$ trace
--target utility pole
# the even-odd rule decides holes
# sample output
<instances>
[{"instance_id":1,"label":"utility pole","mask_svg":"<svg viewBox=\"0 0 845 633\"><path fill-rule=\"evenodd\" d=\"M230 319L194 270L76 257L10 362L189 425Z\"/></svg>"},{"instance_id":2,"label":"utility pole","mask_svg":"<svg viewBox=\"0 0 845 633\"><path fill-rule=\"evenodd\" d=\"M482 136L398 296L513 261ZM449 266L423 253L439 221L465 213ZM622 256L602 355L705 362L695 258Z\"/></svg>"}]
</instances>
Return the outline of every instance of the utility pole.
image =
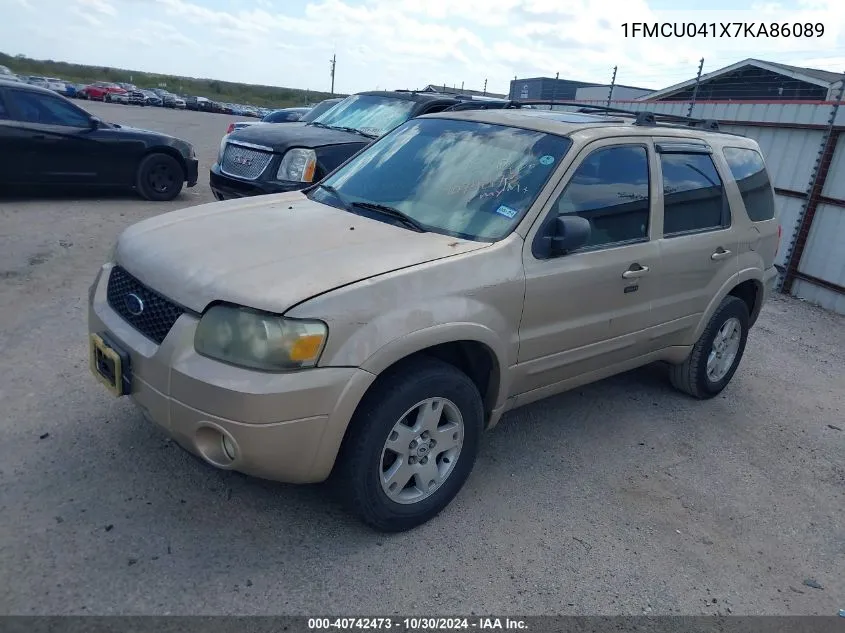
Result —
<instances>
[{"instance_id":1,"label":"utility pole","mask_svg":"<svg viewBox=\"0 0 845 633\"><path fill-rule=\"evenodd\" d=\"M464 90L464 81L462 81L461 92L465 91Z\"/></svg>"},{"instance_id":2,"label":"utility pole","mask_svg":"<svg viewBox=\"0 0 845 633\"><path fill-rule=\"evenodd\" d=\"M485 78L484 83L483 96L486 96L487 84L487 78Z\"/></svg>"},{"instance_id":3,"label":"utility pole","mask_svg":"<svg viewBox=\"0 0 845 633\"><path fill-rule=\"evenodd\" d=\"M335 95L334 94L335 77L336 59L336 54L333 54L331 61L331 96Z\"/></svg>"},{"instance_id":4,"label":"utility pole","mask_svg":"<svg viewBox=\"0 0 845 633\"><path fill-rule=\"evenodd\" d=\"M559 72L556 72L555 81L555 83L553 87L552 96L550 107L550 110L553 110L554 100L555 102L559 79Z\"/></svg>"},{"instance_id":5,"label":"utility pole","mask_svg":"<svg viewBox=\"0 0 845 633\"><path fill-rule=\"evenodd\" d=\"M702 71L703 67L704 58L701 58L696 79L696 81L693 92L688 111L687 118L691 117L694 105L696 100L697 94L699 88Z\"/></svg>"},{"instance_id":6,"label":"utility pole","mask_svg":"<svg viewBox=\"0 0 845 633\"><path fill-rule=\"evenodd\" d=\"M615 81L618 67L614 66L608 97L607 102L607 106L605 107L609 107L612 100L613 91L615 86Z\"/></svg>"}]
</instances>

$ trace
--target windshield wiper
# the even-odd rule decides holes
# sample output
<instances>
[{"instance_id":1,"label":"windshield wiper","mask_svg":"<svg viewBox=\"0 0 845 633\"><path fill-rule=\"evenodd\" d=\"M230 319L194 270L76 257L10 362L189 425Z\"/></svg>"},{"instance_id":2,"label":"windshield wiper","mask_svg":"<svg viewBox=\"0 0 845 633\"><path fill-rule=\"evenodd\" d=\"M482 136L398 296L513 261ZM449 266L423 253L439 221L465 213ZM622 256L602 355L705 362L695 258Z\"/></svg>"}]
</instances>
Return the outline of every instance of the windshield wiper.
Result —
<instances>
[{"instance_id":1,"label":"windshield wiper","mask_svg":"<svg viewBox=\"0 0 845 633\"><path fill-rule=\"evenodd\" d=\"M375 139L379 137L376 135L364 132L356 128L350 127L330 125L317 121L313 121L308 124L318 127L348 132L364 136L371 139Z\"/></svg>"},{"instance_id":2,"label":"windshield wiper","mask_svg":"<svg viewBox=\"0 0 845 633\"><path fill-rule=\"evenodd\" d=\"M367 138L374 139L378 138L378 136L373 134L368 133L356 128L351 127L335 126L330 126L334 129L340 130L361 135Z\"/></svg>"},{"instance_id":3,"label":"windshield wiper","mask_svg":"<svg viewBox=\"0 0 845 633\"><path fill-rule=\"evenodd\" d=\"M357 207L378 212L384 215L398 220L410 228L418 232L428 232L426 228L419 222L413 218L399 210L392 207L376 203L361 201L356 201L351 203L351 207Z\"/></svg>"}]
</instances>

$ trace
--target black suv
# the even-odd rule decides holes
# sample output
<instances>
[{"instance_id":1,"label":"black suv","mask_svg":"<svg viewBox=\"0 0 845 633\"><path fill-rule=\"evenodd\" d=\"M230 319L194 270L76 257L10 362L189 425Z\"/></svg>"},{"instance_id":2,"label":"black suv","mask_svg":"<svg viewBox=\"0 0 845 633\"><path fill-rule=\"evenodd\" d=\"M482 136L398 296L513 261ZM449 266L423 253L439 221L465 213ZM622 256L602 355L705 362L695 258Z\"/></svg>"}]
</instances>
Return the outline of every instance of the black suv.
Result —
<instances>
[{"instance_id":1,"label":"black suv","mask_svg":"<svg viewBox=\"0 0 845 633\"><path fill-rule=\"evenodd\" d=\"M237 197L286 192L302 189L322 178L364 147L404 122L419 115L442 111L456 106L478 108L503 107L510 102L491 100L473 101L470 97L430 92L396 91L367 91L347 97L324 114L307 123L288 123L284 125L255 124L223 136L217 160L210 170L210 185L217 200Z\"/></svg>"}]
</instances>

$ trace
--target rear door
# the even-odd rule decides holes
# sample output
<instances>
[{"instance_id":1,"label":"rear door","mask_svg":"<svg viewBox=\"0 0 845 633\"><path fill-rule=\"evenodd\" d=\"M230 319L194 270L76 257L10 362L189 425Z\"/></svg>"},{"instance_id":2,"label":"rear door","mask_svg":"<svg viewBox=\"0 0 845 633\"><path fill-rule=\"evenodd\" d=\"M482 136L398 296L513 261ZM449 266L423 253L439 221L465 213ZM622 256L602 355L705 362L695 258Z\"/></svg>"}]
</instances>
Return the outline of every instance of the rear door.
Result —
<instances>
[{"instance_id":1,"label":"rear door","mask_svg":"<svg viewBox=\"0 0 845 633\"><path fill-rule=\"evenodd\" d=\"M739 240L724 184L726 178L718 170L711 146L701 141L680 141L676 138L665 139L655 138L663 214L658 241L662 263L657 280L661 289L652 306L660 325L658 342L663 346L689 344L700 319L719 290L738 270Z\"/></svg>"},{"instance_id":2,"label":"rear door","mask_svg":"<svg viewBox=\"0 0 845 633\"><path fill-rule=\"evenodd\" d=\"M90 115L58 96L10 88L6 92L8 106L13 117L20 124L28 149L25 168L31 181L52 184L85 184L99 180L108 163L102 144L97 141L90 124Z\"/></svg>"}]
</instances>

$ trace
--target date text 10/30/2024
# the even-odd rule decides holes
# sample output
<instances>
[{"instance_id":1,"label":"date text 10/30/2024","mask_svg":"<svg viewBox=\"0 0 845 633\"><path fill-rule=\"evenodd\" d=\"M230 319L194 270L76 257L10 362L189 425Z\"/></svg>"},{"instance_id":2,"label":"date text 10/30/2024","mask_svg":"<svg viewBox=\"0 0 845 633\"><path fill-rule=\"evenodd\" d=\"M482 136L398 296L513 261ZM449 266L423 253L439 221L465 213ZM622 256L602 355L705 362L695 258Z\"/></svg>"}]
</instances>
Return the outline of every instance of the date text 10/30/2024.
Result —
<instances>
[{"instance_id":1,"label":"date text 10/30/2024","mask_svg":"<svg viewBox=\"0 0 845 633\"><path fill-rule=\"evenodd\" d=\"M461 630L527 630L527 625L525 621L520 619L491 617L455 618L434 618L418 617L396 618L358 618L308 618L308 630L380 630L418 631Z\"/></svg>"}]
</instances>

